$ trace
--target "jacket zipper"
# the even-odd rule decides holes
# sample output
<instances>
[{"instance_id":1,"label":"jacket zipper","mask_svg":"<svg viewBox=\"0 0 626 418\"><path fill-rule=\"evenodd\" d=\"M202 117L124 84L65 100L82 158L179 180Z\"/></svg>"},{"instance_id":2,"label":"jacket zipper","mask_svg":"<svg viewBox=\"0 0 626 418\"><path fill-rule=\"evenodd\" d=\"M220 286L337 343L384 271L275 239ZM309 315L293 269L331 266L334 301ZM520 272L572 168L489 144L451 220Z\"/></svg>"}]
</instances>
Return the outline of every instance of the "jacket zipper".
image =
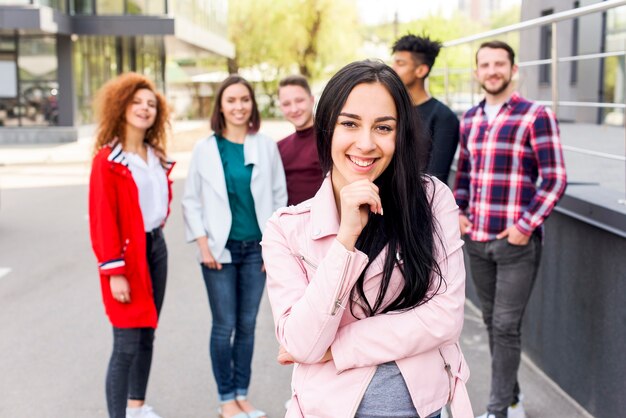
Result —
<instances>
[{"instance_id":1,"label":"jacket zipper","mask_svg":"<svg viewBox=\"0 0 626 418\"><path fill-rule=\"evenodd\" d=\"M351 258L351 254L348 252L346 261L344 267L337 289L336 295L335 295L333 307L331 313L332 316L335 316L339 308L342 307L341 302L341 296L339 293L343 285L347 271Z\"/></svg>"},{"instance_id":2,"label":"jacket zipper","mask_svg":"<svg viewBox=\"0 0 626 418\"><path fill-rule=\"evenodd\" d=\"M307 264L311 267L317 270L318 266L306 258L305 257L304 255L298 254L292 254Z\"/></svg>"},{"instance_id":3,"label":"jacket zipper","mask_svg":"<svg viewBox=\"0 0 626 418\"><path fill-rule=\"evenodd\" d=\"M353 407L353 408L349 416L353 417L355 416L361 401L367 388L371 382L372 379L377 369L377 365L376 367L372 367L372 371L369 372L369 375L365 383L362 387L359 394L358 401Z\"/></svg>"},{"instance_id":4,"label":"jacket zipper","mask_svg":"<svg viewBox=\"0 0 626 418\"><path fill-rule=\"evenodd\" d=\"M450 403L452 399L453 393L453 385L454 377L451 370L451 366L447 361L444 356L442 350L441 352L441 348L439 348L439 352L441 357L442 357L444 364L444 369L445 369L448 376L449 390L449 394L447 403Z\"/></svg>"}]
</instances>

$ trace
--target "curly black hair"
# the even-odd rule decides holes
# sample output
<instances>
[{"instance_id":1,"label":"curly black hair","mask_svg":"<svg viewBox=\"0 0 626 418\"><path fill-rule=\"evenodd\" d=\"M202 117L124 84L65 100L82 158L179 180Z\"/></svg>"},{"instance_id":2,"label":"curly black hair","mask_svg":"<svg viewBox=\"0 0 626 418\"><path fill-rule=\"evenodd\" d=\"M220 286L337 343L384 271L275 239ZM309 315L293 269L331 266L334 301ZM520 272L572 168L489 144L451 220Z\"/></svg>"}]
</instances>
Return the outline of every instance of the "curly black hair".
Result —
<instances>
[{"instance_id":1,"label":"curly black hair","mask_svg":"<svg viewBox=\"0 0 626 418\"><path fill-rule=\"evenodd\" d=\"M442 42L434 40L425 35L417 36L410 33L396 40L392 47L392 53L403 51L410 52L416 65L423 64L427 65L430 72L440 51L442 47Z\"/></svg>"}]
</instances>

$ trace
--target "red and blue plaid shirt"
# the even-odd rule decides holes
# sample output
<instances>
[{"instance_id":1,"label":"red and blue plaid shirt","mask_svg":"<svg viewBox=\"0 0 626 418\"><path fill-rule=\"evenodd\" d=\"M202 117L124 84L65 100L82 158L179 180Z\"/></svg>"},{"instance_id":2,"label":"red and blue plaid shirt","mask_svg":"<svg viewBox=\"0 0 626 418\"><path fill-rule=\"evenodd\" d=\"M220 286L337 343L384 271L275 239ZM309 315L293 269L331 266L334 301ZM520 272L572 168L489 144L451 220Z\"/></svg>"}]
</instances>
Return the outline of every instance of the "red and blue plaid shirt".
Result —
<instances>
[{"instance_id":1,"label":"red and blue plaid shirt","mask_svg":"<svg viewBox=\"0 0 626 418\"><path fill-rule=\"evenodd\" d=\"M464 113L460 126L460 149L454 193L458 205L462 213L466 214L473 225L468 237L475 241L487 241L496 239L496 235L512 225L527 236L536 231L541 233L541 226L565 191L566 185L566 174L556 118L550 110L539 104L523 99L517 92L502 106L494 120L490 124L484 110L485 100ZM537 180L541 176L541 182L537 187Z\"/></svg>"}]
</instances>

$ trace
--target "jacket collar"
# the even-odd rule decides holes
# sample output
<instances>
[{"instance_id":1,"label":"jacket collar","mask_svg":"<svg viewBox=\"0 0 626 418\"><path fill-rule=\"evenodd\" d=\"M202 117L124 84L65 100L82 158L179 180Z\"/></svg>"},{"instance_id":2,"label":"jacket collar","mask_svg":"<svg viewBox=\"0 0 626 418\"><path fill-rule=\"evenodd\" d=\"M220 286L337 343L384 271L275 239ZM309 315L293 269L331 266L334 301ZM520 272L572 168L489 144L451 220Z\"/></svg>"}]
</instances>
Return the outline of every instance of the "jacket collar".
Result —
<instances>
[{"instance_id":1,"label":"jacket collar","mask_svg":"<svg viewBox=\"0 0 626 418\"><path fill-rule=\"evenodd\" d=\"M207 160L198 166L198 170L201 176L206 180L222 199L228 202L228 196L224 172L220 153L217 144L216 135L212 135L205 140ZM259 161L259 144L258 137L254 134L246 136L244 143L244 163L247 165L251 164L256 165ZM251 181L255 181L255 177L259 175L259 171L253 169Z\"/></svg>"},{"instance_id":2,"label":"jacket collar","mask_svg":"<svg viewBox=\"0 0 626 418\"><path fill-rule=\"evenodd\" d=\"M198 171L201 176L216 192L224 201L228 202L228 197L223 167L215 135L211 135L203 141L204 152L200 155L202 159L206 158L206 160L199 162L197 166Z\"/></svg>"},{"instance_id":3,"label":"jacket collar","mask_svg":"<svg viewBox=\"0 0 626 418\"><path fill-rule=\"evenodd\" d=\"M113 141L107 145L112 149L108 157L108 161L120 164L128 168L128 162L123 152L123 148L121 143L117 142L117 140Z\"/></svg>"},{"instance_id":4,"label":"jacket collar","mask_svg":"<svg viewBox=\"0 0 626 418\"><path fill-rule=\"evenodd\" d=\"M336 205L330 174L327 175L318 191L311 201L311 238L314 240L337 234L339 227L339 216Z\"/></svg>"},{"instance_id":5,"label":"jacket collar","mask_svg":"<svg viewBox=\"0 0 626 418\"><path fill-rule=\"evenodd\" d=\"M122 145L115 139L106 146L111 147L111 151L107 159L111 162L120 164L126 167L129 165L125 155L123 149ZM162 165L167 174L169 175L175 164L175 161L163 157L162 153L157 153L157 157L162 161Z\"/></svg>"}]
</instances>

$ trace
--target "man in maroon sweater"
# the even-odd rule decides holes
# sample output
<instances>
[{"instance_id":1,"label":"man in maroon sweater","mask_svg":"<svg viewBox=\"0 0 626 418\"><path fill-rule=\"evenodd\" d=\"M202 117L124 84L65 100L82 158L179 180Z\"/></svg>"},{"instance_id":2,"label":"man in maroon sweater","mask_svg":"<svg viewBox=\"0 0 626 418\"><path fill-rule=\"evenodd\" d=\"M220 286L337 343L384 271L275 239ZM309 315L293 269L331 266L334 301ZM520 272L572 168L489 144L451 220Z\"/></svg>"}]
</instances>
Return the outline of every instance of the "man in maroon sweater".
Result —
<instances>
[{"instance_id":1,"label":"man in maroon sweater","mask_svg":"<svg viewBox=\"0 0 626 418\"><path fill-rule=\"evenodd\" d=\"M288 205L295 205L313 197L319 188L323 180L323 176L318 157L313 114L314 99L307 81L303 76L296 75L283 78L279 84L278 96L280 108L286 119L294 125L297 131L278 142L278 146L286 176L288 195Z\"/></svg>"}]
</instances>

